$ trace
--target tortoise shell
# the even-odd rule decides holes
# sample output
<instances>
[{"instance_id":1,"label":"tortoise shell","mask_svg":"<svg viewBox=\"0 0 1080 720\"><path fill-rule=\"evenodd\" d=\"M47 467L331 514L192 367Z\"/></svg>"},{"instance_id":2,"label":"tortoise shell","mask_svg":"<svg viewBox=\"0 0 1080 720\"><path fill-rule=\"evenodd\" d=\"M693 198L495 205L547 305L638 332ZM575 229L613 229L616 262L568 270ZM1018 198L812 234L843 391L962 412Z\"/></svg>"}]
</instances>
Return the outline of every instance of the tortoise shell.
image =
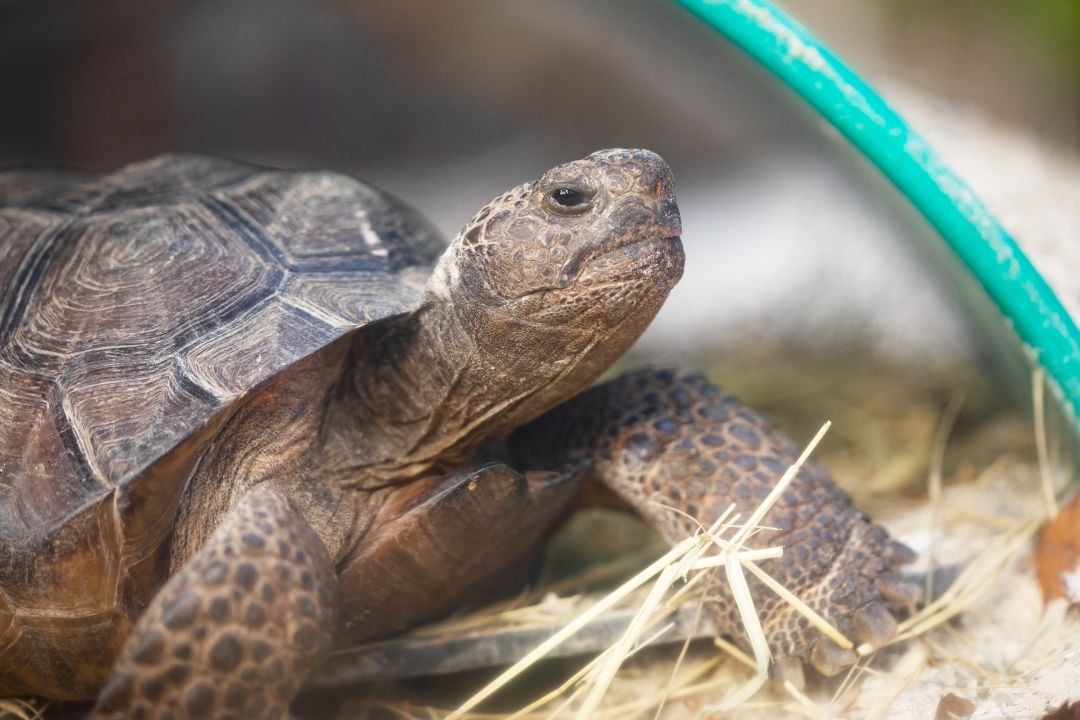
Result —
<instances>
[{"instance_id":1,"label":"tortoise shell","mask_svg":"<svg viewBox=\"0 0 1080 720\"><path fill-rule=\"evenodd\" d=\"M194 156L162 156L98 177L43 170L0 171L0 649L24 632L63 633L62 616L90 623L97 609L107 616L120 610L104 599L135 597L124 584L137 581L140 562L152 563L171 524L188 475L215 429L256 386L361 326L407 312L418 301L426 277L445 244L417 213L376 188L332 172L289 172ZM86 586L84 593L63 593L71 607L56 608L58 582Z\"/></svg>"}]
</instances>

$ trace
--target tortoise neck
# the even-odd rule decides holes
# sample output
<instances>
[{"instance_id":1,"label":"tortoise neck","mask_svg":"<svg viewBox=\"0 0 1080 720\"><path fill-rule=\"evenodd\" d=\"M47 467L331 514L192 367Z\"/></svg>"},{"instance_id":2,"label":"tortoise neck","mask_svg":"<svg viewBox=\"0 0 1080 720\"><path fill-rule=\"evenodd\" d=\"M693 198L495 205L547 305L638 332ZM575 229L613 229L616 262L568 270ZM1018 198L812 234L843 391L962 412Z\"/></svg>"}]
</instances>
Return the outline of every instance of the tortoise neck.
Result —
<instances>
[{"instance_id":1,"label":"tortoise neck","mask_svg":"<svg viewBox=\"0 0 1080 720\"><path fill-rule=\"evenodd\" d=\"M341 381L328 406L328 416L323 428L328 468L347 486L378 487L461 466L475 451L584 388L609 364L581 361L597 342L593 333L562 326L547 326L525 319L504 316L497 310L429 295L414 313L357 334L344 367Z\"/></svg>"},{"instance_id":2,"label":"tortoise neck","mask_svg":"<svg viewBox=\"0 0 1080 720\"><path fill-rule=\"evenodd\" d=\"M334 454L329 463L345 486L375 487L404 481L463 463L478 445L499 431L489 423L485 433L473 410L476 393L490 391L475 386L473 367L487 361L465 324L449 304L430 297L413 313L357 334L345 364L339 388L331 400L324 430L327 441L324 446Z\"/></svg>"}]
</instances>

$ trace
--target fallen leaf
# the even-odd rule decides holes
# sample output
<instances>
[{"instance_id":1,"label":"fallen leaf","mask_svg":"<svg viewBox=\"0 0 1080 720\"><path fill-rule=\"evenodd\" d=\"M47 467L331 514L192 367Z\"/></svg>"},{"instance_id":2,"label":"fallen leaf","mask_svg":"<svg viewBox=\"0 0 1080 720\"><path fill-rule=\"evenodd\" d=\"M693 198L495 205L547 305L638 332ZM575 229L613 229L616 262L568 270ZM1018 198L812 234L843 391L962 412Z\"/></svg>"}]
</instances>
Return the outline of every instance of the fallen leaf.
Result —
<instances>
[{"instance_id":1,"label":"fallen leaf","mask_svg":"<svg viewBox=\"0 0 1080 720\"><path fill-rule=\"evenodd\" d=\"M1080 571L1080 495L1060 510L1056 517L1042 529L1036 547L1036 574L1045 602L1064 597L1071 603L1080 603L1080 589L1075 579L1076 574Z\"/></svg>"},{"instance_id":2,"label":"fallen leaf","mask_svg":"<svg viewBox=\"0 0 1080 720\"><path fill-rule=\"evenodd\" d=\"M966 699L960 697L952 693L949 693L941 697L935 715L935 720L954 720L971 716L974 712L976 708L974 703Z\"/></svg>"},{"instance_id":3,"label":"fallen leaf","mask_svg":"<svg viewBox=\"0 0 1080 720\"><path fill-rule=\"evenodd\" d=\"M1071 703L1065 702L1058 708L1049 712L1040 719L1043 720L1080 720L1080 701L1076 701Z\"/></svg>"}]
</instances>

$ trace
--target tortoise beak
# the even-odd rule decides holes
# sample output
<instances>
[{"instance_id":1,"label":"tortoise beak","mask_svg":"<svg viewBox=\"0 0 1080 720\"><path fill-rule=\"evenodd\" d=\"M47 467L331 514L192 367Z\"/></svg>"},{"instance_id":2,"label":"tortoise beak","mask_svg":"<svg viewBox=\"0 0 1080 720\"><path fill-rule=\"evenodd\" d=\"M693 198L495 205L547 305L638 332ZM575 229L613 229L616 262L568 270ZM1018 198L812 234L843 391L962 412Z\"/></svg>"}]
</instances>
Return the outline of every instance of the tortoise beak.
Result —
<instances>
[{"instance_id":1,"label":"tortoise beak","mask_svg":"<svg viewBox=\"0 0 1080 720\"><path fill-rule=\"evenodd\" d=\"M660 228L661 236L667 238L681 237L682 231L680 211L674 197L669 197L662 200L659 216L660 216Z\"/></svg>"}]
</instances>

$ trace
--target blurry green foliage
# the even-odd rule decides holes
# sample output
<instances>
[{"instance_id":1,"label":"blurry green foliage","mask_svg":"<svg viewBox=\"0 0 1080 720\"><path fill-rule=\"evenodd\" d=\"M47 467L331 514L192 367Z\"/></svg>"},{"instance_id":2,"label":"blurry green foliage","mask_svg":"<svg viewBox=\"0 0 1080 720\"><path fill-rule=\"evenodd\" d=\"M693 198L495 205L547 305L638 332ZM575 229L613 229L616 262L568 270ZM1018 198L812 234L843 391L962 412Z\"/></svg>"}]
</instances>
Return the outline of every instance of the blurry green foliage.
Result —
<instances>
[{"instance_id":1,"label":"blurry green foliage","mask_svg":"<svg viewBox=\"0 0 1080 720\"><path fill-rule=\"evenodd\" d=\"M1048 55L1059 64L1059 70L1070 74L1075 72L1080 60L1080 3L1076 0L992 0L988 2L984 0L979 6L1000 12L1045 49Z\"/></svg>"},{"instance_id":2,"label":"blurry green foliage","mask_svg":"<svg viewBox=\"0 0 1080 720\"><path fill-rule=\"evenodd\" d=\"M1080 0L951 0L945 3L938 0L886 0L893 15L906 21L925 21L931 17L948 22L959 30L977 31L995 24L998 30L1009 30L1058 75L1075 76L1080 70Z\"/></svg>"}]
</instances>

